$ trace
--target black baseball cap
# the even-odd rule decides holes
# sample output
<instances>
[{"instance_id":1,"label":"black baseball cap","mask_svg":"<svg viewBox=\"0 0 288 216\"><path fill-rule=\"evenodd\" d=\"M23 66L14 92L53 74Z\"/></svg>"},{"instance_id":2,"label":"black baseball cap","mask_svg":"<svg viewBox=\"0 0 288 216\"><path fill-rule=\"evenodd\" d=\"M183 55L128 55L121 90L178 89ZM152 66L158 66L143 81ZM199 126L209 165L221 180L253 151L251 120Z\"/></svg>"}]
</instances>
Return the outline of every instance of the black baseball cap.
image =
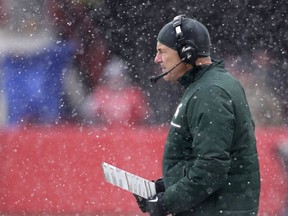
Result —
<instances>
[{"instance_id":1,"label":"black baseball cap","mask_svg":"<svg viewBox=\"0 0 288 216\"><path fill-rule=\"evenodd\" d=\"M201 23L195 19L189 18L188 19L185 15L182 19L182 22L181 29L183 33L184 41L187 40L194 42L197 46L198 48L198 56L210 56L210 44L211 46L210 36L208 31L206 27ZM177 51L179 41L178 40L175 29L173 26L173 21L167 23L160 31L158 35L157 40L161 43Z\"/></svg>"}]
</instances>

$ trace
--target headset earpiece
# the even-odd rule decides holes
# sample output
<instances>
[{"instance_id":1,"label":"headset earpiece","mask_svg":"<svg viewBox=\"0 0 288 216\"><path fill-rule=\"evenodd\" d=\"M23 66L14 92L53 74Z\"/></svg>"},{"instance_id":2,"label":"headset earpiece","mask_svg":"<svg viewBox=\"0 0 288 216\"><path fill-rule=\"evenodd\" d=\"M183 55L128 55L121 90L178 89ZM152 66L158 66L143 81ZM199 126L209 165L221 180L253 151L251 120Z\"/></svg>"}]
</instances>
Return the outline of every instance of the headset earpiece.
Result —
<instances>
[{"instance_id":1,"label":"headset earpiece","mask_svg":"<svg viewBox=\"0 0 288 216\"><path fill-rule=\"evenodd\" d=\"M178 48L177 46L177 50L178 54L182 60L183 58L185 62L193 65L197 59L198 57L198 48L196 44L192 41L191 40L187 40L183 43L180 43Z\"/></svg>"},{"instance_id":2,"label":"headset earpiece","mask_svg":"<svg viewBox=\"0 0 288 216\"><path fill-rule=\"evenodd\" d=\"M182 30L182 20L187 17L184 15L177 15L173 20L173 26L175 30L177 39L178 40L176 48L179 56L185 62L190 64L195 65L195 61L197 60L198 56L198 48L196 44L193 41L189 40L185 40L185 36Z\"/></svg>"}]
</instances>

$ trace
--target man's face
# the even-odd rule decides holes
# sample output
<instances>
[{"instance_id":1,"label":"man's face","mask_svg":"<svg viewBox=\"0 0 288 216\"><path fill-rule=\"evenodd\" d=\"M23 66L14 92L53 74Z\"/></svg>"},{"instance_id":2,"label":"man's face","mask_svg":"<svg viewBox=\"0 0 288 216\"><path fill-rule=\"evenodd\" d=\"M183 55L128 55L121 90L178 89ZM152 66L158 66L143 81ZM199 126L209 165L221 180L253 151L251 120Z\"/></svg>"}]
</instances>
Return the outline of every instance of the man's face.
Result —
<instances>
[{"instance_id":1,"label":"man's face","mask_svg":"<svg viewBox=\"0 0 288 216\"><path fill-rule=\"evenodd\" d=\"M160 64L163 73L166 72L172 68L178 63L181 61L181 60L177 52L177 51L174 50L159 42L157 42L157 52L154 61L156 64ZM176 68L166 75L164 77L165 80L168 81L176 82L187 70L187 65L186 67L185 63L181 63L180 65L176 67Z\"/></svg>"}]
</instances>

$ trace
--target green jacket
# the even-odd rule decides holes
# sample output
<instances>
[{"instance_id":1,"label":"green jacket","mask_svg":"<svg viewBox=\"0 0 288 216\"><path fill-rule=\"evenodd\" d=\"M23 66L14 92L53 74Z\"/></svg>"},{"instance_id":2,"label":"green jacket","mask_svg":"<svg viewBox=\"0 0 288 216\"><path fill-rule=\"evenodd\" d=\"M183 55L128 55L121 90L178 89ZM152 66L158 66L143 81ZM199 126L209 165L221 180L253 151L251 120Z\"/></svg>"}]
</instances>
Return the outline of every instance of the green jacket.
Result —
<instances>
[{"instance_id":1,"label":"green jacket","mask_svg":"<svg viewBox=\"0 0 288 216\"><path fill-rule=\"evenodd\" d=\"M260 176L254 129L254 123L251 116L244 91L239 82L225 70L223 61L218 61L197 71L193 69L180 78L179 82L186 87L184 94L171 122L171 126L166 142L162 166L163 178L166 189L164 196L164 203L169 211L178 216L206 216L227 215L240 216L257 215L259 202L260 186Z\"/></svg>"}]
</instances>

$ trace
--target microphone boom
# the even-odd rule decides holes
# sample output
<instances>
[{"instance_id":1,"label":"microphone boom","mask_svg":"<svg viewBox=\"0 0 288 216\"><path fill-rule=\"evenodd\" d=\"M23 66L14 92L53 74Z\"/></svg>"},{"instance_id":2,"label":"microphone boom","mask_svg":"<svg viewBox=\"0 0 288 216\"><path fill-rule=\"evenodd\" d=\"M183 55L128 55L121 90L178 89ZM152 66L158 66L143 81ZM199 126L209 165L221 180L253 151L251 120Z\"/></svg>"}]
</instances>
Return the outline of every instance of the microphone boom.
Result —
<instances>
[{"instance_id":1,"label":"microphone boom","mask_svg":"<svg viewBox=\"0 0 288 216\"><path fill-rule=\"evenodd\" d=\"M150 82L153 84L155 84L158 80L166 75L172 71L186 59L184 58L172 68L168 71L156 76L153 76L149 77Z\"/></svg>"},{"instance_id":2,"label":"microphone boom","mask_svg":"<svg viewBox=\"0 0 288 216\"><path fill-rule=\"evenodd\" d=\"M154 84L161 78L168 74L170 71L163 73L157 76L153 76L149 78L150 82L153 84Z\"/></svg>"}]
</instances>

